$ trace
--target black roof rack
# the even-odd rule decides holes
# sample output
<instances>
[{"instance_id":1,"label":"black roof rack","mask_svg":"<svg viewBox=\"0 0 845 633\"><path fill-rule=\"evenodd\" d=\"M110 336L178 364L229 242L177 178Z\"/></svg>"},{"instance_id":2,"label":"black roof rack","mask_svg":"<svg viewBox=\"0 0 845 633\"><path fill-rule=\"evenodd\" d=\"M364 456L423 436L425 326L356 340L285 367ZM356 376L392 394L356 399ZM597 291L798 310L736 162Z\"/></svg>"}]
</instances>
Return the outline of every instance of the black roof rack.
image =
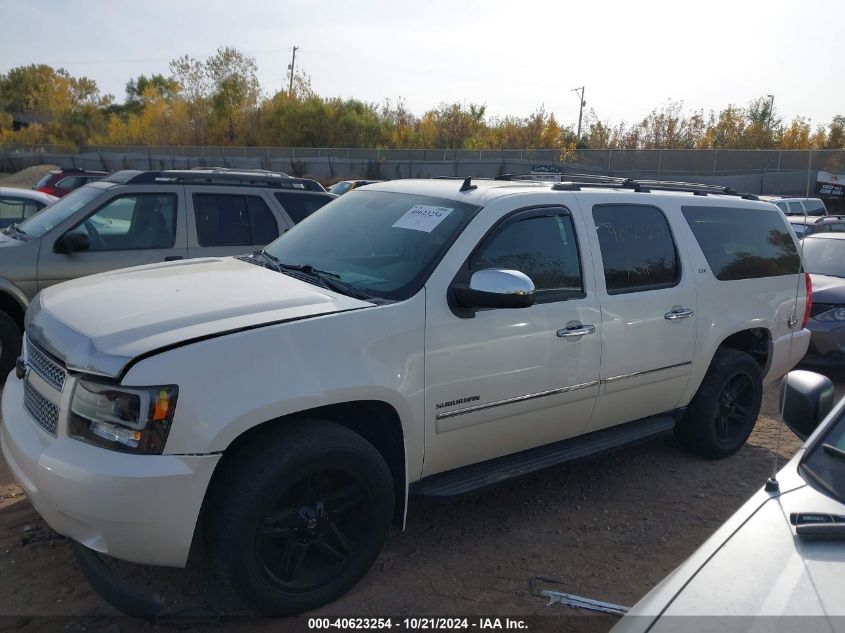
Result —
<instances>
[{"instance_id":1,"label":"black roof rack","mask_svg":"<svg viewBox=\"0 0 845 633\"><path fill-rule=\"evenodd\" d=\"M294 189L325 192L325 190L316 180L291 177L284 174L260 170L215 169L200 169L149 171L126 170L117 172L108 177L104 181L121 184L154 184L173 183L203 185L264 186L269 188Z\"/></svg>"}]
</instances>

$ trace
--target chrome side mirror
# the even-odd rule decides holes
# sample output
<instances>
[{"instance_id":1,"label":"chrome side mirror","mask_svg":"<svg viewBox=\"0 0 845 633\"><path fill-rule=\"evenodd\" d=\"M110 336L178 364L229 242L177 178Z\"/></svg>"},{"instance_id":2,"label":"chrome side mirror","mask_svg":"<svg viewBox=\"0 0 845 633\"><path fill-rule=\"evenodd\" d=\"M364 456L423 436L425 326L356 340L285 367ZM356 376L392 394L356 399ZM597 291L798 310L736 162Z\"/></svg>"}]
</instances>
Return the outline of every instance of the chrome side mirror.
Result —
<instances>
[{"instance_id":1,"label":"chrome side mirror","mask_svg":"<svg viewBox=\"0 0 845 633\"><path fill-rule=\"evenodd\" d=\"M802 440L806 440L831 411L835 403L835 393L832 381L827 377L813 372L802 370L793 370L786 375L782 382L780 396L781 414L788 427Z\"/></svg>"},{"instance_id":2,"label":"chrome side mirror","mask_svg":"<svg viewBox=\"0 0 845 633\"><path fill-rule=\"evenodd\" d=\"M535 289L533 283L529 277L520 271L497 269L487 269L474 272L467 287L455 287L456 297L460 305L467 308L523 308L533 305Z\"/></svg>"}]
</instances>

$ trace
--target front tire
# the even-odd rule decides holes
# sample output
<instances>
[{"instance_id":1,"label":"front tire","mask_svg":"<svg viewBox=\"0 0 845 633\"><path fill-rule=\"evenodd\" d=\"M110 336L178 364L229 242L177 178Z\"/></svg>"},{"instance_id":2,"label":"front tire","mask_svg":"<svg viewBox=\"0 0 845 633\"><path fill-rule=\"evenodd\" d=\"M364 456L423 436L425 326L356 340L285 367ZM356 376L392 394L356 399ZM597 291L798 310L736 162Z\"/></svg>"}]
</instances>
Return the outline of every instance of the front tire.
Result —
<instances>
[{"instance_id":1,"label":"front tire","mask_svg":"<svg viewBox=\"0 0 845 633\"><path fill-rule=\"evenodd\" d=\"M762 372L756 360L747 353L732 349L720 348L716 353L700 386L683 417L675 427L676 438L688 449L706 458L719 459L732 455L742 447L752 432L762 404Z\"/></svg>"},{"instance_id":2,"label":"front tire","mask_svg":"<svg viewBox=\"0 0 845 633\"><path fill-rule=\"evenodd\" d=\"M368 441L339 424L323 420L305 420L281 425L257 436L234 455L214 482L209 505L208 541L213 559L239 598L263 616L286 616L319 607L341 596L363 577L381 550L392 519L394 503L393 479L383 457Z\"/></svg>"}]
</instances>

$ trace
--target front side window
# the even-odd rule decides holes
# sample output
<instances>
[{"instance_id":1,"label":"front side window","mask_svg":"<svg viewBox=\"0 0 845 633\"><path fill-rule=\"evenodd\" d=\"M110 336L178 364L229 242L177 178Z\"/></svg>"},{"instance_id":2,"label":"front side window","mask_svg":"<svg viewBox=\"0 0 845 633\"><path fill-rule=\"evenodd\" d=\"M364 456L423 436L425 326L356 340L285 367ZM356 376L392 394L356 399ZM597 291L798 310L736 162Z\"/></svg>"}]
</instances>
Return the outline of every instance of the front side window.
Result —
<instances>
[{"instance_id":1,"label":"front side window","mask_svg":"<svg viewBox=\"0 0 845 633\"><path fill-rule=\"evenodd\" d=\"M500 269L517 270L527 275L534 283L537 302L583 297L583 285L581 275L580 262L573 224L568 214L557 213L548 215L530 217L509 223L489 237L483 245L468 259L470 273L486 269Z\"/></svg>"},{"instance_id":2,"label":"front side window","mask_svg":"<svg viewBox=\"0 0 845 633\"><path fill-rule=\"evenodd\" d=\"M45 206L43 203L34 200L16 197L0 197L0 228L4 228L28 218L34 215L39 210Z\"/></svg>"},{"instance_id":3,"label":"front side window","mask_svg":"<svg viewBox=\"0 0 845 633\"><path fill-rule=\"evenodd\" d=\"M361 190L349 192L293 227L264 249L281 264L310 267L330 274L336 279L361 291L380 298L395 300L406 299L418 291L454 240L477 211L478 207L464 202L418 195Z\"/></svg>"},{"instance_id":4,"label":"front side window","mask_svg":"<svg viewBox=\"0 0 845 633\"><path fill-rule=\"evenodd\" d=\"M804 204L806 209L807 215L814 216L822 216L826 215L826 208L823 202L819 199L805 199Z\"/></svg>"},{"instance_id":5,"label":"front side window","mask_svg":"<svg viewBox=\"0 0 845 633\"><path fill-rule=\"evenodd\" d=\"M683 214L713 273L719 281L727 281L795 274L799 272L800 258L792 236L783 217L772 210L739 208L691 206L682 208Z\"/></svg>"},{"instance_id":6,"label":"front side window","mask_svg":"<svg viewBox=\"0 0 845 633\"><path fill-rule=\"evenodd\" d=\"M89 251L103 251L170 248L175 244L177 199L175 194L133 194L115 197L111 200L75 228L74 232L85 233L89 239Z\"/></svg>"},{"instance_id":7,"label":"front side window","mask_svg":"<svg viewBox=\"0 0 845 633\"><path fill-rule=\"evenodd\" d=\"M193 194L198 243L202 247L238 245L265 245L279 236L278 224L263 199L257 196L228 194Z\"/></svg>"},{"instance_id":8,"label":"front side window","mask_svg":"<svg viewBox=\"0 0 845 633\"><path fill-rule=\"evenodd\" d=\"M593 209L593 217L600 244L607 294L617 294L651 290L674 286L680 278L680 271L675 244L667 220L661 211L655 207L626 204L596 205Z\"/></svg>"}]
</instances>

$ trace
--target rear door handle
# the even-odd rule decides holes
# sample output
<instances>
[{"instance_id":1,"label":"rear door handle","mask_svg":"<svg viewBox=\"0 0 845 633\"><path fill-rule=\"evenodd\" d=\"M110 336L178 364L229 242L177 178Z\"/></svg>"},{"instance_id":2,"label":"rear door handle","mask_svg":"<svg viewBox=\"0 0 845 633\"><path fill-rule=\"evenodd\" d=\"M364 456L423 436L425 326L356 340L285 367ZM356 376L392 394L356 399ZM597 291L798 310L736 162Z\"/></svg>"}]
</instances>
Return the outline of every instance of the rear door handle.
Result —
<instances>
[{"instance_id":1,"label":"rear door handle","mask_svg":"<svg viewBox=\"0 0 845 633\"><path fill-rule=\"evenodd\" d=\"M595 333L595 327L592 325L577 325L558 330L556 334L558 337L565 338L571 338L580 337L586 335Z\"/></svg>"},{"instance_id":2,"label":"rear door handle","mask_svg":"<svg viewBox=\"0 0 845 633\"><path fill-rule=\"evenodd\" d=\"M172 261L181 260L185 258L182 256L165 256L164 261Z\"/></svg>"},{"instance_id":3,"label":"rear door handle","mask_svg":"<svg viewBox=\"0 0 845 633\"><path fill-rule=\"evenodd\" d=\"M670 320L676 320L688 318L694 316L694 311L691 309L687 309L680 307L675 307L664 315L665 319Z\"/></svg>"}]
</instances>

